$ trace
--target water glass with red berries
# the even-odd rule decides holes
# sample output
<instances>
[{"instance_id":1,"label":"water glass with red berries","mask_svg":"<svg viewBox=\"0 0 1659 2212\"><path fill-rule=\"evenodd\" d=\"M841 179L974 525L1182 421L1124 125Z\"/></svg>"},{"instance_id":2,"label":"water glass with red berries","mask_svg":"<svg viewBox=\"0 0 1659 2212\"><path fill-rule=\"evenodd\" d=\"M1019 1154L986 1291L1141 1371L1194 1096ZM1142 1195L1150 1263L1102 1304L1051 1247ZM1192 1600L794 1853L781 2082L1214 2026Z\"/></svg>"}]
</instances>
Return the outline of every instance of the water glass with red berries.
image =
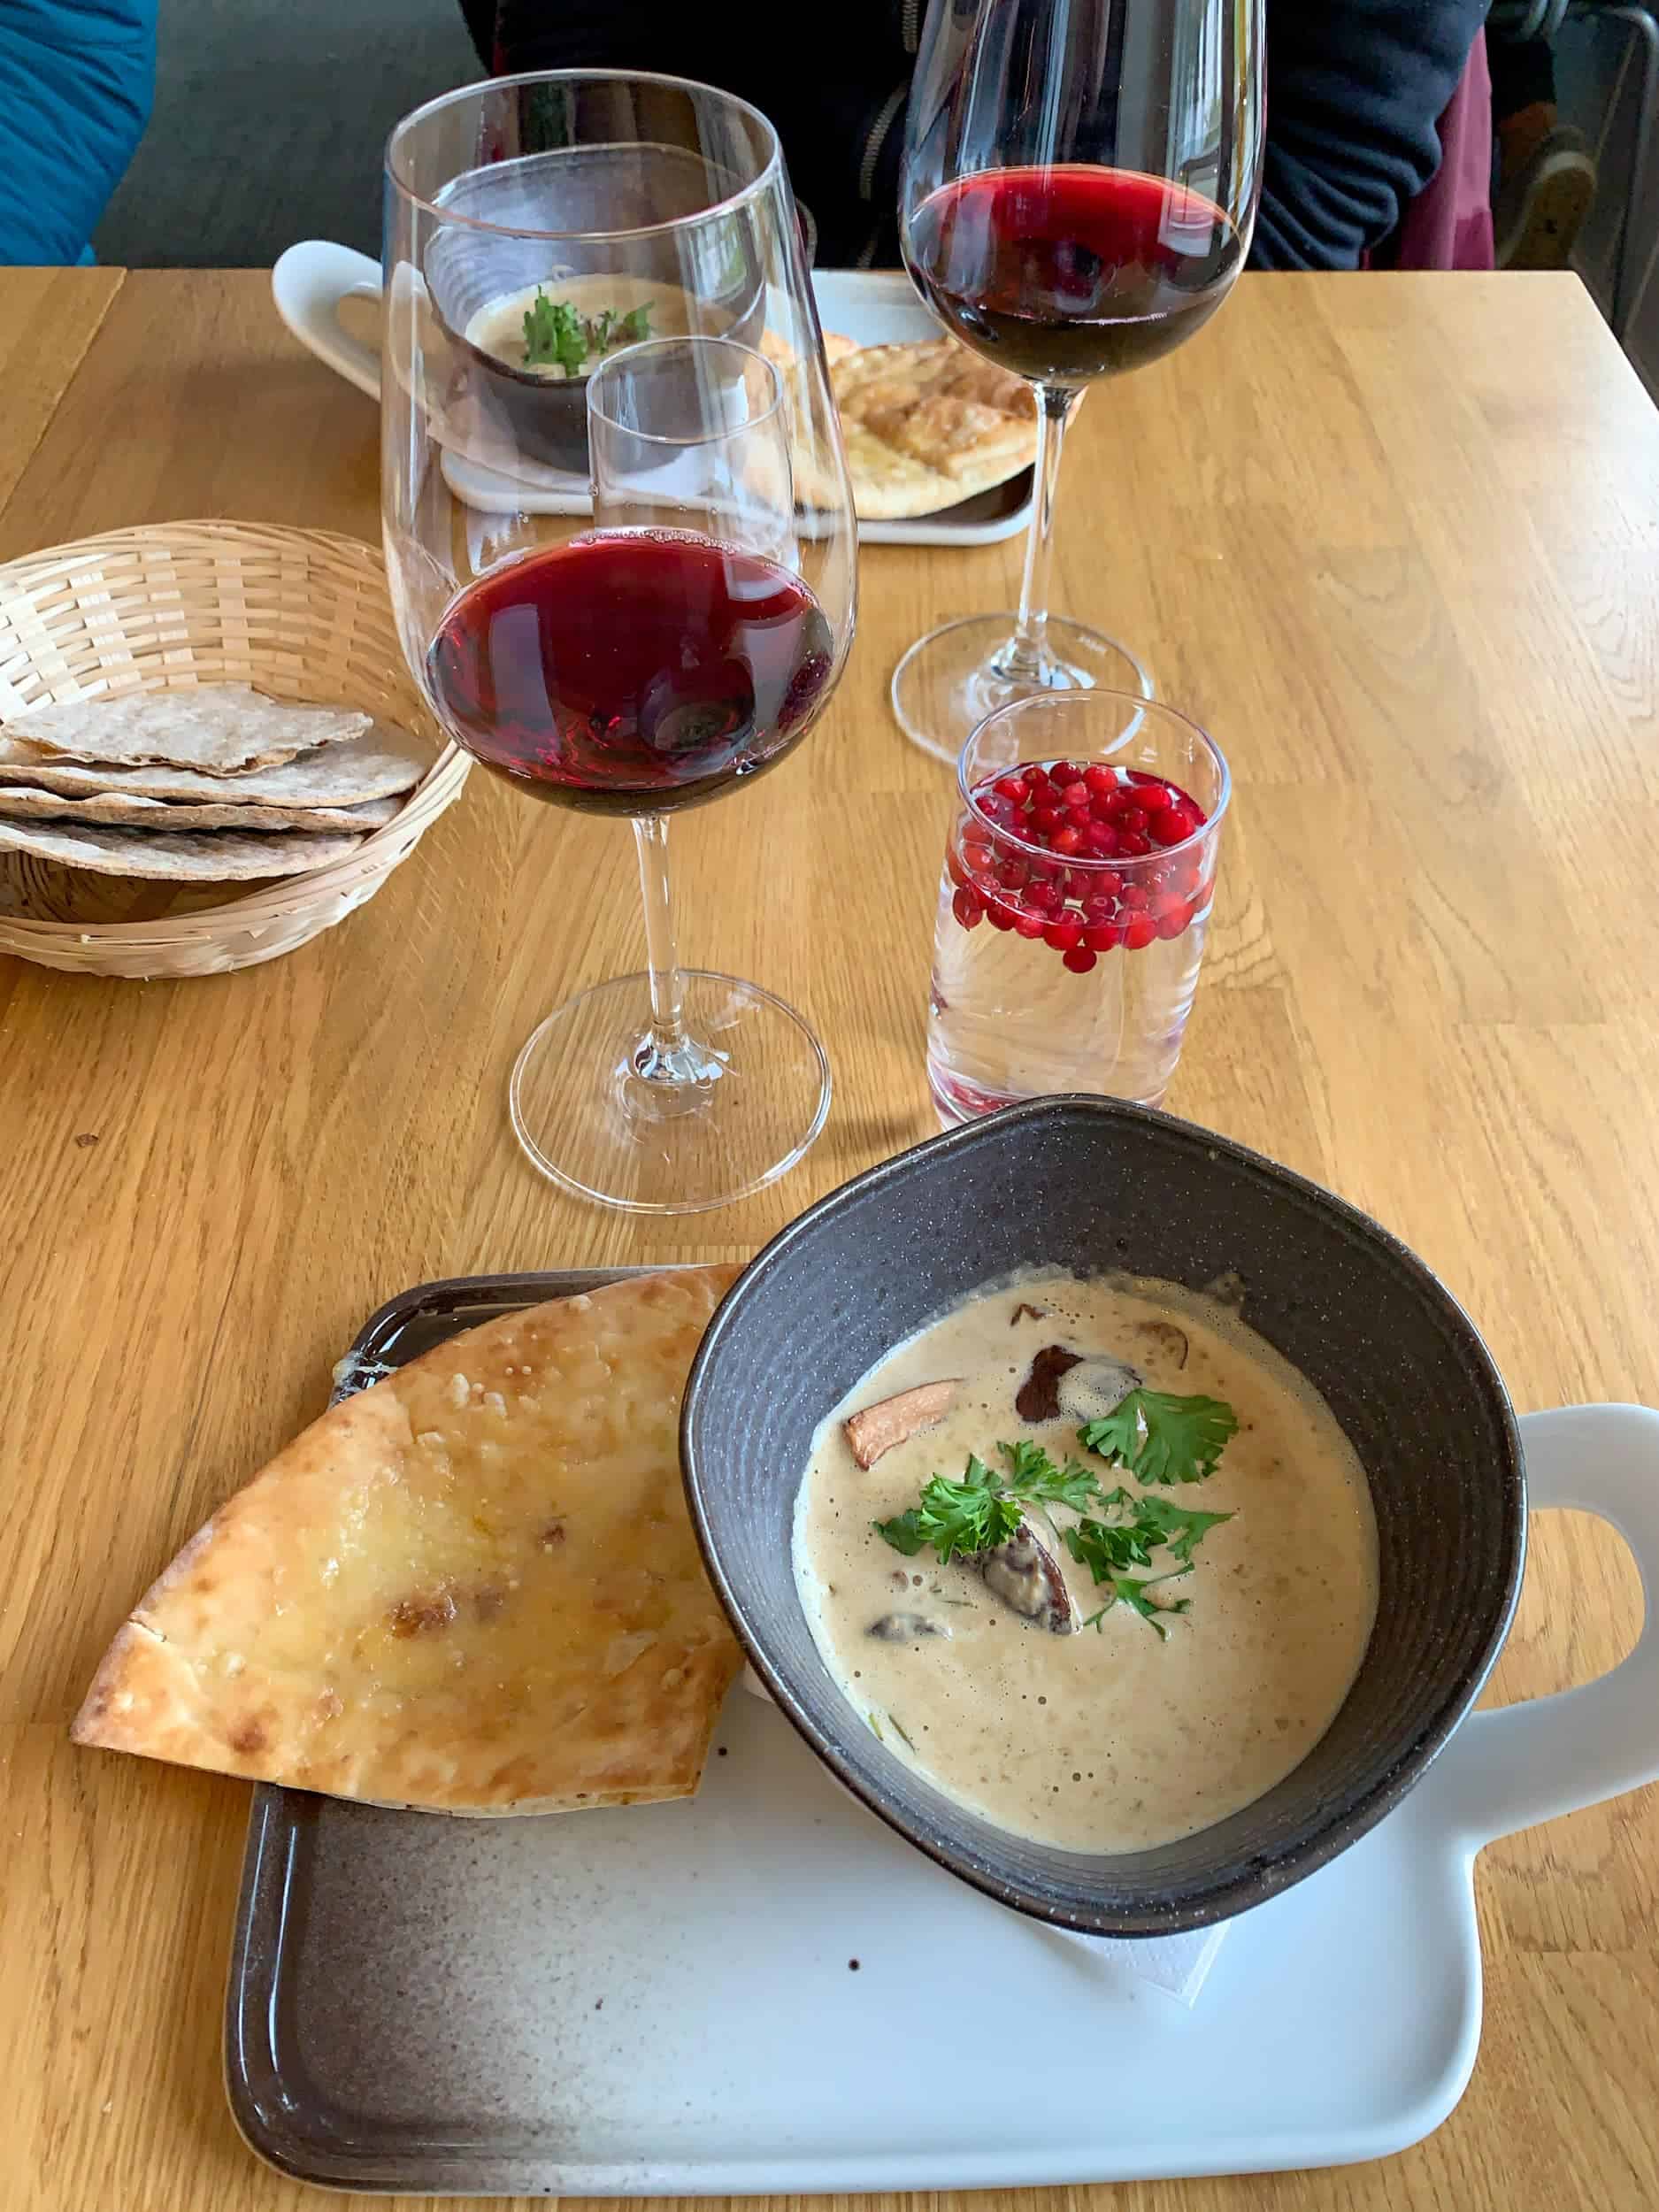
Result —
<instances>
[{"instance_id":1,"label":"water glass with red berries","mask_svg":"<svg viewBox=\"0 0 1659 2212\"><path fill-rule=\"evenodd\" d=\"M1228 765L1210 736L1179 711L1133 695L1099 690L1034 695L990 715L964 746L958 764L958 809L949 838L940 890L927 1046L930 1090L947 1126L1033 1096L1074 1091L1102 1093L1148 1104L1161 1103L1178 1059L1202 956L1229 787Z\"/></svg>"}]
</instances>

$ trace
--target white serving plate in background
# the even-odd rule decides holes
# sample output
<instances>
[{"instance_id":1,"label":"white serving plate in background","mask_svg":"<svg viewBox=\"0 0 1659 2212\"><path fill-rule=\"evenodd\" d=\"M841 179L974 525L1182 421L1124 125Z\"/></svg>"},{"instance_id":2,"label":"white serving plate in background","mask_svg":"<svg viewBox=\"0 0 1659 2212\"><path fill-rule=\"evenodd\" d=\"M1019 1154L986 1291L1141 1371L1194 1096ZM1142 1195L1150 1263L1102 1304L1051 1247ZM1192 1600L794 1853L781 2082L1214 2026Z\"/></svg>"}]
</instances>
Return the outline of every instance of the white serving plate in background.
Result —
<instances>
[{"instance_id":1,"label":"white serving plate in background","mask_svg":"<svg viewBox=\"0 0 1659 2212\"><path fill-rule=\"evenodd\" d=\"M1565 1694L1470 1716L1399 1808L1317 1873L1236 1920L1193 2009L944 1874L839 1788L779 1713L739 1693L729 1702L700 1794L678 1803L537 1820L448 1821L259 1790L232 1966L227 2056L232 2108L255 2149L290 2175L331 2186L454 2193L653 2196L1008 2188L1297 2169L1386 2156L1438 2127L1464 2092L1479 2044L1483 1989L1472 1876L1478 1851L1498 1837L1659 1778L1659 1412L1601 1405L1526 1416L1520 1423L1532 1506L1586 1509L1623 1531L1642 1572L1647 1610L1635 1651L1608 1675Z\"/></svg>"},{"instance_id":2,"label":"white serving plate in background","mask_svg":"<svg viewBox=\"0 0 1659 2212\"><path fill-rule=\"evenodd\" d=\"M381 280L379 265L365 256L328 241L306 241L288 248L273 269L273 298L286 326L316 356L372 397L380 397L379 351L343 328L339 311L344 301L378 302ZM900 272L816 272L812 280L822 326L864 344L925 341L938 336L941 327ZM859 537L865 543L972 546L1017 536L1029 522L1033 503L1033 472L1028 468L1003 484L940 513L901 520L860 520ZM588 485L582 477L532 465L522 480L503 476L448 450L443 464L446 480L457 496L479 511L580 514L590 511Z\"/></svg>"}]
</instances>

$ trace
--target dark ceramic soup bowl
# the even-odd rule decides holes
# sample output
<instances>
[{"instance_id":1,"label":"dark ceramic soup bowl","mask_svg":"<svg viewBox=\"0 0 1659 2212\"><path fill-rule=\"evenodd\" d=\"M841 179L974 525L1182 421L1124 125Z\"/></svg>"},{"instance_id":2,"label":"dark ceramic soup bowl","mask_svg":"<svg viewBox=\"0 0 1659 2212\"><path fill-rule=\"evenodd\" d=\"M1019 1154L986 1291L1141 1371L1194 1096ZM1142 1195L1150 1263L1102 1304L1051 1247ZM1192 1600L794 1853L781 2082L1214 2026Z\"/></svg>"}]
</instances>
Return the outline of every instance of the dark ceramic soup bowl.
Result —
<instances>
[{"instance_id":1,"label":"dark ceramic soup bowl","mask_svg":"<svg viewBox=\"0 0 1659 2212\"><path fill-rule=\"evenodd\" d=\"M1360 1838L1411 1788L1474 1701L1506 1634L1522 1577L1526 1508L1520 1442L1505 1387L1470 1319L1427 1268L1376 1224L1317 1187L1228 1141L1155 1111L1094 1096L1039 1100L969 1124L869 1171L810 1210L759 1254L718 1310L690 1371L680 1437L689 1507L713 1583L756 1671L785 1715L847 1788L939 1864L1007 1905L1060 1927L1109 1936L1159 1935L1217 1923L1284 1890ZM1242 1279L1242 1317L1317 1386L1368 1471L1380 1541L1379 1617L1357 1677L1329 1731L1298 1767L1256 1802L1181 1841L1126 1855L1084 1855L1025 1840L953 1803L880 1744L836 1687L814 1644L792 1578L791 1516L817 1424L885 1353L979 1286L1033 1264L1094 1274L1120 1269L1202 1289L1226 1275Z\"/></svg>"},{"instance_id":2,"label":"dark ceramic soup bowl","mask_svg":"<svg viewBox=\"0 0 1659 2212\"><path fill-rule=\"evenodd\" d=\"M510 465L513 455L585 475L588 466L586 408L588 373L557 380L537 375L471 342L465 334L480 310L540 284L555 301L572 280L626 280L630 300L650 296L683 301L691 328L753 344L764 323L765 299L761 247L753 207L719 204L737 193L745 178L687 145L622 143L563 147L493 162L457 177L439 196L443 220L426 250L425 273L433 306L454 344L482 417L481 443ZM676 322L651 334L677 334L683 324Z\"/></svg>"}]
</instances>

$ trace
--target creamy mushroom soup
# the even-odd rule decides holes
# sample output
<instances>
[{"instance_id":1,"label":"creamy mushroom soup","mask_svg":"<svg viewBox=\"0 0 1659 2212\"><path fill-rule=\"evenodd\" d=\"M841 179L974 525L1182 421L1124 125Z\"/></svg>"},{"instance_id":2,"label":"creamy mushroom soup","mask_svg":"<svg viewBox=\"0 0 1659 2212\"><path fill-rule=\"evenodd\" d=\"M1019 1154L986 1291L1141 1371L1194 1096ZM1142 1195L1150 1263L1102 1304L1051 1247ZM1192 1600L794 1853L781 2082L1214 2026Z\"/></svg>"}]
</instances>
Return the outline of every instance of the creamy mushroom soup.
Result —
<instances>
[{"instance_id":1,"label":"creamy mushroom soup","mask_svg":"<svg viewBox=\"0 0 1659 2212\"><path fill-rule=\"evenodd\" d=\"M711 328L707 316L694 319L694 303L681 288L634 276L593 274L548 280L484 303L469 319L464 334L467 342L513 369L557 382L590 371L603 353L639 339L680 336ZM541 340L531 359L532 332ZM561 354L560 339L567 332L572 337Z\"/></svg>"},{"instance_id":2,"label":"creamy mushroom soup","mask_svg":"<svg viewBox=\"0 0 1659 2212\"><path fill-rule=\"evenodd\" d=\"M974 1295L873 1367L818 1429L795 1512L794 1570L809 1623L833 1678L883 1741L943 1791L1006 1830L1079 1852L1126 1852L1166 1843L1219 1820L1262 1795L1302 1759L1334 1718L1362 1660L1377 1608L1377 1536L1366 1476L1329 1407L1286 1363L1225 1306L1152 1280L1040 1274Z\"/></svg>"}]
</instances>

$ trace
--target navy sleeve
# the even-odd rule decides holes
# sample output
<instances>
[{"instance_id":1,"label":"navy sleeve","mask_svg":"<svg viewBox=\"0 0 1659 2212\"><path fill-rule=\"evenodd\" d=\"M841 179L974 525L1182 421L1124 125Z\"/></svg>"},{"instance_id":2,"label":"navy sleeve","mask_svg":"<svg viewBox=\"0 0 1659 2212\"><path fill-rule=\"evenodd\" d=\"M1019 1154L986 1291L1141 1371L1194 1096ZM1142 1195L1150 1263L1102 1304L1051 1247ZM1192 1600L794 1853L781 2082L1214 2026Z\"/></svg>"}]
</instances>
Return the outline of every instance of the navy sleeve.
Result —
<instances>
[{"instance_id":1,"label":"navy sleeve","mask_svg":"<svg viewBox=\"0 0 1659 2212\"><path fill-rule=\"evenodd\" d=\"M59 265L79 260L148 123L154 88L156 0L0 0L0 265Z\"/></svg>"},{"instance_id":2,"label":"navy sleeve","mask_svg":"<svg viewBox=\"0 0 1659 2212\"><path fill-rule=\"evenodd\" d=\"M1441 158L1436 124L1463 73L1474 40L1485 19L1486 0L1267 0L1267 129L1263 194L1251 255L1252 266L1284 269L1352 269L1396 227L1406 205L1432 179Z\"/></svg>"}]
</instances>

